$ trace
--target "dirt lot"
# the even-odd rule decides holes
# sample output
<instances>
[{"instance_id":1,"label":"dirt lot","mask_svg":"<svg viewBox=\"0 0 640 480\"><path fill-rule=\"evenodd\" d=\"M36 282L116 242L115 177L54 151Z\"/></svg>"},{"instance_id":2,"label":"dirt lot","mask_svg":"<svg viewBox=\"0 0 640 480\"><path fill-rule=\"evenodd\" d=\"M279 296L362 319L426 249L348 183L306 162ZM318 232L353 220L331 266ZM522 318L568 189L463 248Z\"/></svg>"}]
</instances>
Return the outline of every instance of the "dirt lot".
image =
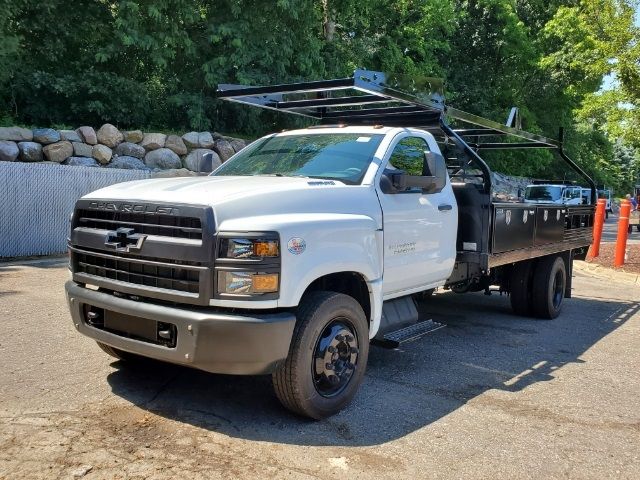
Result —
<instances>
[{"instance_id":1,"label":"dirt lot","mask_svg":"<svg viewBox=\"0 0 640 480\"><path fill-rule=\"evenodd\" d=\"M4 330L0 350L0 478L158 478L402 478L640 478L640 287L627 276L613 273L605 280L584 266L576 273L574 299L567 301L563 317L550 323L511 316L507 296L437 294L422 306L422 313L446 324L445 328L396 352L373 348L366 379L354 405L327 421L313 422L295 417L280 407L266 377L234 377L210 374L153 362L136 367L114 361L72 328L61 289L68 273L60 262L39 262L24 266L0 264L0 323Z\"/></svg>"}]
</instances>

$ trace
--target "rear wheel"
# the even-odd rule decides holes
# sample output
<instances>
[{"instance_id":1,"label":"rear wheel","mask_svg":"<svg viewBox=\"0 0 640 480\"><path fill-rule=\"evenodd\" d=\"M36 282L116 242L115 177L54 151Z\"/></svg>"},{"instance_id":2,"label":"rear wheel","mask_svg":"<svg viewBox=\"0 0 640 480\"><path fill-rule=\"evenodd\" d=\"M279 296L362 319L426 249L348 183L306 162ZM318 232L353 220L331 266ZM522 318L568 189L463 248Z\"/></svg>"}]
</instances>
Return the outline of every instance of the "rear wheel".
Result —
<instances>
[{"instance_id":1,"label":"rear wheel","mask_svg":"<svg viewBox=\"0 0 640 480\"><path fill-rule=\"evenodd\" d=\"M510 293L510 300L513 311L518 315L527 316L532 315L531 280L532 262L527 260L516 263L512 269L510 283L511 292Z\"/></svg>"},{"instance_id":2,"label":"rear wheel","mask_svg":"<svg viewBox=\"0 0 640 480\"><path fill-rule=\"evenodd\" d=\"M351 401L363 379L367 361L369 344L367 319L359 303L351 297L340 293L322 291L309 293L303 300L297 312L297 320L291 343L288 357L272 376L275 393L283 405L293 412L316 419L325 418L338 412Z\"/></svg>"},{"instance_id":3,"label":"rear wheel","mask_svg":"<svg viewBox=\"0 0 640 480\"><path fill-rule=\"evenodd\" d=\"M535 270L533 278L532 293L532 302L534 314L538 317L544 319L553 319L557 317L561 310L566 288L567 276L565 263L561 257L557 256L552 256L543 258L539 261Z\"/></svg>"}]
</instances>

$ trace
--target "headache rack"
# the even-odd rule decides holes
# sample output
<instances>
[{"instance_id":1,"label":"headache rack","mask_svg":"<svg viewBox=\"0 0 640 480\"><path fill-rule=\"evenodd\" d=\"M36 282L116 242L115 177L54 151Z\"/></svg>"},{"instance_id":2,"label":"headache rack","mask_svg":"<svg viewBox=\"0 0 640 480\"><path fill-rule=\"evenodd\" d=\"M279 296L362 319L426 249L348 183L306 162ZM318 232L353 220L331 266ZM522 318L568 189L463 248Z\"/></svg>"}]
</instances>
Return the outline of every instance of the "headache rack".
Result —
<instances>
[{"instance_id":1,"label":"headache rack","mask_svg":"<svg viewBox=\"0 0 640 480\"><path fill-rule=\"evenodd\" d=\"M217 90L217 97L229 101L314 119L323 125L382 125L392 127L417 127L428 131L438 138L448 138L464 151L472 163L482 171L485 188L490 194L491 184L490 169L477 153L481 150L542 148L552 150L586 181L592 190L592 198L595 198L596 186L592 179L563 152L563 130L559 129L559 141L522 130L518 108L512 108L505 125L446 105L444 94L444 83L442 79L429 77L414 77L364 70L355 70L353 77L267 86L247 86L231 84L219 84ZM453 129L449 124L449 118L466 127Z\"/></svg>"}]
</instances>

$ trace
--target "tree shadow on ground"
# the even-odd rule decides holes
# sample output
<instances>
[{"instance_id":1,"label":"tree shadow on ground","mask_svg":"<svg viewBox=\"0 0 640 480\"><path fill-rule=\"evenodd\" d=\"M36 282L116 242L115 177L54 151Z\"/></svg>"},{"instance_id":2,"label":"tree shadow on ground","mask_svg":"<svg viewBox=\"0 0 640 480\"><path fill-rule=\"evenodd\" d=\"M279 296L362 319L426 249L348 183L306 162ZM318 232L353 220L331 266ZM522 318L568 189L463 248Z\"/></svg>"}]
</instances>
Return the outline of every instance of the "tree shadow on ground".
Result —
<instances>
[{"instance_id":1,"label":"tree shadow on ground","mask_svg":"<svg viewBox=\"0 0 640 480\"><path fill-rule=\"evenodd\" d=\"M515 392L535 383L554 380L554 371L569 363L584 363L579 357L592 346L621 325L640 309L640 303L608 299L575 298L565 304L563 315L555 321L543 321L512 316L507 297L485 296L481 294L460 295L446 293L436 295L420 305L421 315L446 324L445 328L395 351L372 347L366 377L354 402L345 410L327 420L316 422L295 416L280 406L272 390L269 376L249 377L217 375L151 361L135 366L116 361L117 370L107 377L113 392L144 409L168 418L238 438L301 445L340 445L349 446L376 445L402 437L451 413L473 398L491 389Z\"/></svg>"}]
</instances>

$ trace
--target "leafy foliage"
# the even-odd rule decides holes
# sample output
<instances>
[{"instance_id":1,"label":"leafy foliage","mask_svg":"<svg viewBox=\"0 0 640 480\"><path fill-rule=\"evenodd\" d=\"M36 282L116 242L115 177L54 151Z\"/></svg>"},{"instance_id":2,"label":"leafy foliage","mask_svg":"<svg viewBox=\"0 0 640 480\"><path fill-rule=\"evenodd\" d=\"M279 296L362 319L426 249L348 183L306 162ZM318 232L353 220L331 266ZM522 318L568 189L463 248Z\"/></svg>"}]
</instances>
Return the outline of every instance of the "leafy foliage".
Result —
<instances>
[{"instance_id":1,"label":"leafy foliage","mask_svg":"<svg viewBox=\"0 0 640 480\"><path fill-rule=\"evenodd\" d=\"M640 133L640 29L633 23L638 0L355 0L278 0L271 2L255 0L78 0L72 4L62 0L0 0L0 123L18 122L31 125L116 123L120 127L238 131L248 135L304 125L306 121L268 112L261 112L214 100L213 91L218 83L264 84L349 75L357 67L412 75L443 76L447 83L447 101L456 107L503 122L511 106L518 106L526 129L557 138L559 125L567 128L567 151L600 182L619 188L621 194L636 181ZM508 154L498 151L487 156L492 166L510 174L544 177L562 173L548 151L530 151ZM600 90L605 76L614 78L611 89Z\"/></svg>"}]
</instances>

